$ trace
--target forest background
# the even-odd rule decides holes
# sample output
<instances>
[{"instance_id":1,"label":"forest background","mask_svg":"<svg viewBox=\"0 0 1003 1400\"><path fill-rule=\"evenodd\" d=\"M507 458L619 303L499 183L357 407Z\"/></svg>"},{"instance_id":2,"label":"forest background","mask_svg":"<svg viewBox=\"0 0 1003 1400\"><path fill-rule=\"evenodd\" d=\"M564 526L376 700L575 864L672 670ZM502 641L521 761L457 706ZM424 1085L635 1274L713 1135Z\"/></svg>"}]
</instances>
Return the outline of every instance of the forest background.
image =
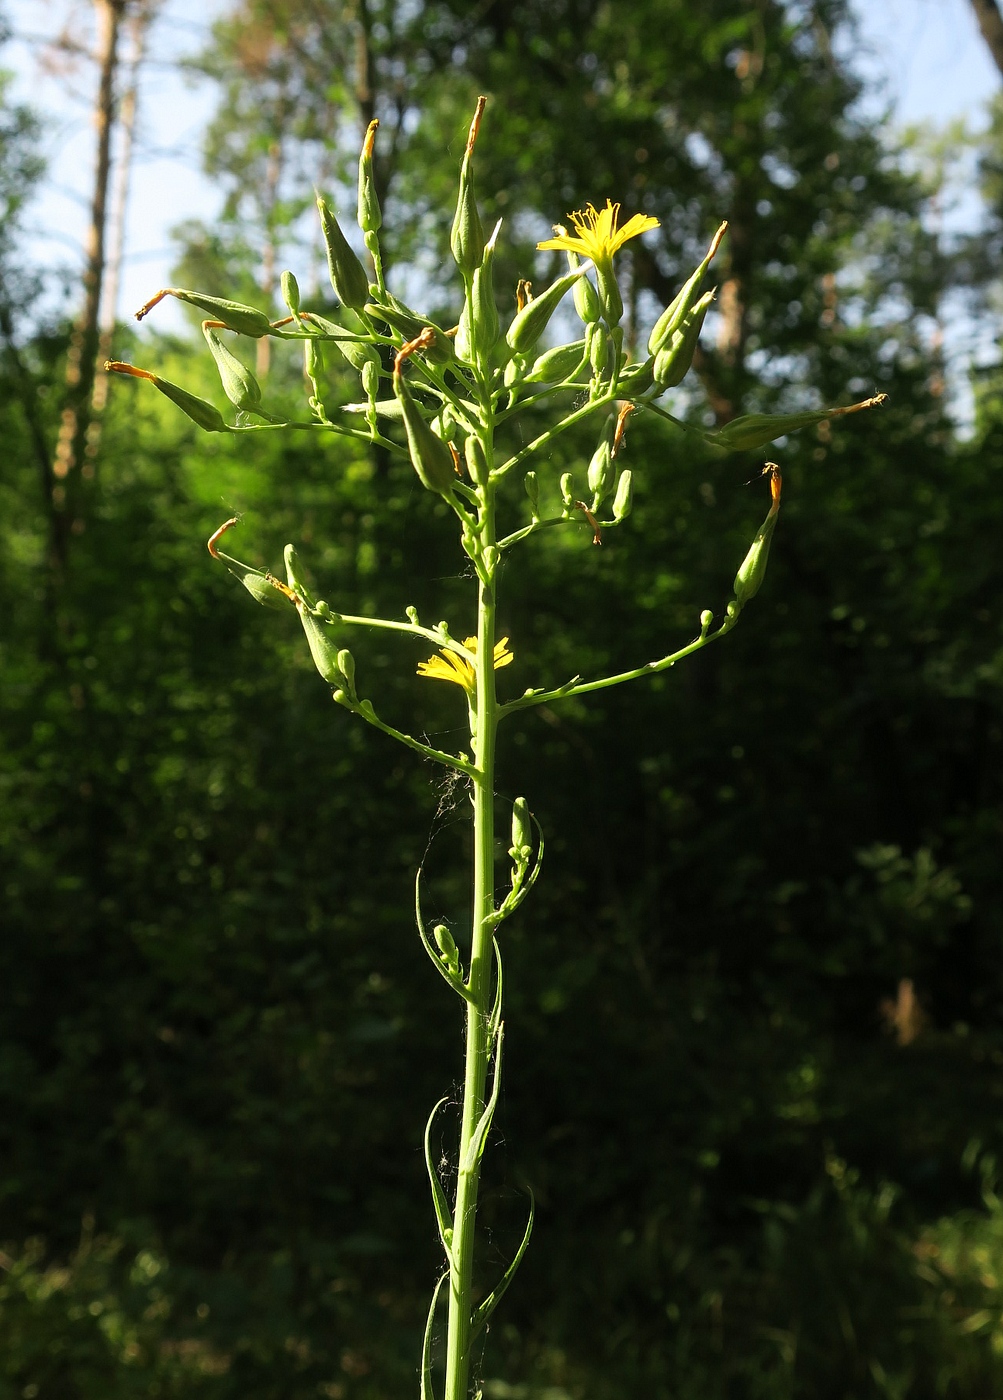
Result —
<instances>
[{"instance_id":1,"label":"forest background","mask_svg":"<svg viewBox=\"0 0 1003 1400\"><path fill-rule=\"evenodd\" d=\"M864 99L846 4L672 0L240 1L199 61L221 94L203 152L227 200L220 223L180 229L175 282L276 309L278 271L291 265L317 309L332 305L307 211L316 182L350 208L350 172L366 122L377 114L391 274L449 312L453 291L440 280L458 156L474 96L491 97L478 154L485 220L506 219L497 284L557 271L533 246L566 211L611 197L661 219L660 235L623 256L629 333L637 342L727 217L717 308L677 408L699 422L888 393L884 410L780 444L785 500L767 584L732 639L646 687L529 715L504 758L503 791L524 791L549 833L547 877L508 934L509 1064L484 1210L499 1260L519 1237L524 1183L539 1200L535 1241L489 1335L481 1369L485 1399L988 1397L1003 1391L1003 1208L996 1194L1003 1085L1003 652L1001 648L1003 387L995 355L969 373L972 409L960 429L945 397L944 322L960 316L994 342L1003 256L1003 106L984 134L897 135ZM430 773L335 712L298 635L211 569L203 540L234 509L244 512L242 554L273 567L287 538L304 544L328 595L363 613L449 615L461 566L446 520L406 467L338 442L203 437L163 400L91 374L102 350L93 276L63 304L44 285L22 230L40 177L38 115L7 101L0 116L0 661L3 935L0 945L0 1400L204 1396L209 1400L382 1400L411 1394L437 1246L419 1146L427 1109L458 1074L460 1043L410 925L413 871L428 850L434 903L456 909L466 807ZM757 457L713 455L637 414L627 448L638 489L632 522L601 548L540 537L508 584L504 619L522 679L633 665L728 599L731 576L764 512ZM109 326L105 348L223 403L193 327L181 334ZM357 651L396 709L444 740L456 721L449 700L378 640ZM122 27L104 112L113 129L128 117L128 49L156 8L101 0L97 16ZM965 160L978 169L981 227L948 235L938 215ZM278 354L257 364L276 403L301 394L300 366ZM985 39L1003 63L1003 22L992 0L977 0ZM584 437L552 457L552 483L592 450ZM357 381L331 363L329 405L358 397ZM115 264L111 237L89 262L106 279Z\"/></svg>"}]
</instances>

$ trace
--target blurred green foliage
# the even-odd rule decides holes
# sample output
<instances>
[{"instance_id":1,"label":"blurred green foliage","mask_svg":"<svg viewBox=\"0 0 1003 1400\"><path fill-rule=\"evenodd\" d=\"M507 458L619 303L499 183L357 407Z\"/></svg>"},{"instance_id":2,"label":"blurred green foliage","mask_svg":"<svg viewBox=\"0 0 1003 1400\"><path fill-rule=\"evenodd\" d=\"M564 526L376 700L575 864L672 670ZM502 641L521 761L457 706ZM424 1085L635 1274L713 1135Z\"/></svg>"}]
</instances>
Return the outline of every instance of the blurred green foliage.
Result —
<instances>
[{"instance_id":1,"label":"blurred green foliage","mask_svg":"<svg viewBox=\"0 0 1003 1400\"><path fill-rule=\"evenodd\" d=\"M1001 1145L1003 834L999 399L986 390L974 440L958 441L933 378L922 327L952 275L920 219L926 191L854 105L860 89L827 43L844 7L639 0L615 6L569 3L472 6L371 7L376 77L401 70L401 157L384 171L404 266L424 238L435 248L471 91L494 93L482 140L487 215L505 212L517 255L551 219L609 193L664 218L664 245L632 267L639 326L722 216L746 220L746 262L723 269L744 287L746 354L730 358L710 336L701 375L707 395L755 410L888 392L885 410L780 444L785 496L766 585L729 641L650 684L527 715L503 734L502 794L525 792L549 836L546 878L507 934L508 1078L485 1206L489 1268L519 1239L525 1181L539 1199L535 1242L488 1338L482 1369L487 1400L988 1398L1003 1387L1003 1248L995 1160ZM438 1255L418 1144L427 1109L460 1068L459 1027L410 927L413 871L426 858L432 916L462 932L466 796L335 709L291 619L261 611L204 552L204 539L232 512L244 512L240 556L274 568L291 538L331 605L401 617L408 603L464 632L462 565L445 512L397 462L331 441L202 436L152 390L119 382L65 574L52 576L30 413L55 430L63 338L31 328L6 332L0 400L0 711L0 987L0 1397L206 1396L208 1400L378 1400L414 1394L420 1329ZM766 500L757 457L716 458L638 413L625 452L637 486L632 521L595 550L588 535L534 538L504 580L502 630L513 639L512 689L637 662L692 634L701 607L720 611ZM447 747L461 698L417 681L412 643L352 637L358 664L390 721L408 716ZM213 54L248 140L248 82L269 82L289 12L257 2ZM283 228L275 204L253 215L251 227L188 243L205 289L253 298L256 249ZM223 404L202 350L164 337L117 351ZM25 117L0 147L0 182L18 192L33 172ZM592 448L570 438L539 471L545 499ZM298 367L277 354L267 384L275 403L300 394ZM293 151L342 136L350 109L328 132L278 129ZM301 68L277 76L321 107L325 94ZM329 407L360 395L333 365ZM706 412L696 380L681 410Z\"/></svg>"}]
</instances>

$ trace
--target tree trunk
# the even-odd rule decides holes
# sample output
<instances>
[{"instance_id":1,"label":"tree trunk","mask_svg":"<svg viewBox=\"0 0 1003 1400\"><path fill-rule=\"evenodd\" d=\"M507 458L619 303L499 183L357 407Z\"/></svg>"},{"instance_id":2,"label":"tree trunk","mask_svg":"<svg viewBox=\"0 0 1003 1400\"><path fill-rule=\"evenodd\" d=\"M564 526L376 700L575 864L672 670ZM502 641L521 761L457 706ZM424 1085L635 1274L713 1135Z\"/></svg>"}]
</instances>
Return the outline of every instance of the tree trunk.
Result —
<instances>
[{"instance_id":1,"label":"tree trunk","mask_svg":"<svg viewBox=\"0 0 1003 1400\"><path fill-rule=\"evenodd\" d=\"M1003 15L996 0L971 0L980 30L992 57L1002 76L1003 74Z\"/></svg>"},{"instance_id":2,"label":"tree trunk","mask_svg":"<svg viewBox=\"0 0 1003 1400\"><path fill-rule=\"evenodd\" d=\"M52 509L54 554L59 562L65 561L70 533L77 528L72 502L78 493L70 491L69 474L80 465L82 477L93 476L93 464L83 462L94 382L99 335L99 310L106 258L106 221L111 159L111 142L115 113L115 81L118 62L118 42L127 0L95 0L98 25L97 60L100 68L95 113L97 147L89 229L87 239L83 305L72 332L65 373L66 391L53 467Z\"/></svg>"},{"instance_id":3,"label":"tree trunk","mask_svg":"<svg viewBox=\"0 0 1003 1400\"><path fill-rule=\"evenodd\" d=\"M93 417L85 446L85 460L91 463L96 457L99 445L102 418L107 401L110 376L103 365L112 355L114 333L117 322L118 307L138 98L139 69L144 56L147 35L154 13L154 5L144 5L132 14L129 25L131 48L128 63L128 76L118 115L121 136L110 219L109 248L99 322L100 329L91 407Z\"/></svg>"}]
</instances>

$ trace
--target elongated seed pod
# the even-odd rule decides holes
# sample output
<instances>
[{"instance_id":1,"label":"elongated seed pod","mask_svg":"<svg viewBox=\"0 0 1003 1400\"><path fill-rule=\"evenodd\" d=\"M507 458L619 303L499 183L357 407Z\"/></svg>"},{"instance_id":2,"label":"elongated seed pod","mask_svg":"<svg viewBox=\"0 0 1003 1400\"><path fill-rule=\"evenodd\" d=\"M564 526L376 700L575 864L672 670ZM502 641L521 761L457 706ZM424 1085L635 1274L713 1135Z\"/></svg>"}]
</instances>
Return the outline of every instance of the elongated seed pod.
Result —
<instances>
[{"instance_id":1,"label":"elongated seed pod","mask_svg":"<svg viewBox=\"0 0 1003 1400\"><path fill-rule=\"evenodd\" d=\"M739 569L734 582L735 603L739 609L758 593L765 577L771 543L779 510L782 485L780 470L773 464L769 464L771 471L771 490L772 502L770 510Z\"/></svg>"},{"instance_id":2,"label":"elongated seed pod","mask_svg":"<svg viewBox=\"0 0 1003 1400\"><path fill-rule=\"evenodd\" d=\"M669 334L660 350L655 354L652 370L653 382L662 389L675 387L682 381L692 364L704 320L715 295L713 291L707 293L686 312L677 327Z\"/></svg>"},{"instance_id":3,"label":"elongated seed pod","mask_svg":"<svg viewBox=\"0 0 1003 1400\"><path fill-rule=\"evenodd\" d=\"M484 237L475 197L472 166L473 152L486 99L481 97L478 101L470 128L464 157L461 165L457 203L451 230L450 244L453 257L465 279L470 279L481 262L484 250Z\"/></svg>"},{"instance_id":4,"label":"elongated seed pod","mask_svg":"<svg viewBox=\"0 0 1003 1400\"><path fill-rule=\"evenodd\" d=\"M697 302L701 282L719 246L727 227L727 222L721 224L704 258L657 321L649 337L648 345L649 353L655 355L666 346L671 335L677 329L686 315Z\"/></svg>"},{"instance_id":5,"label":"elongated seed pod","mask_svg":"<svg viewBox=\"0 0 1003 1400\"><path fill-rule=\"evenodd\" d=\"M377 118L369 124L360 157L358 183L357 222L364 233L376 233L382 225L382 214L376 192L373 169L373 157L375 137L379 122Z\"/></svg>"},{"instance_id":6,"label":"elongated seed pod","mask_svg":"<svg viewBox=\"0 0 1003 1400\"><path fill-rule=\"evenodd\" d=\"M199 292L178 288L167 288L160 291L136 313L136 320L142 320L146 314L166 296L170 296L199 308L231 330L252 338L260 338L270 332L271 327L267 314L245 304Z\"/></svg>"},{"instance_id":7,"label":"elongated seed pod","mask_svg":"<svg viewBox=\"0 0 1003 1400\"><path fill-rule=\"evenodd\" d=\"M317 202L327 254L330 279L341 304L356 310L363 309L369 297L369 279L366 270L346 239L335 216L322 197L318 195Z\"/></svg>"},{"instance_id":8,"label":"elongated seed pod","mask_svg":"<svg viewBox=\"0 0 1003 1400\"><path fill-rule=\"evenodd\" d=\"M707 436L710 441L729 450L752 450L764 446L780 437L826 420L850 414L882 404L888 396L879 394L864 401L842 408L803 411L795 413L773 415L759 414L745 415L735 419L720 430Z\"/></svg>"},{"instance_id":9,"label":"elongated seed pod","mask_svg":"<svg viewBox=\"0 0 1003 1400\"><path fill-rule=\"evenodd\" d=\"M107 371L147 380L177 406L203 430L211 432L229 432L229 427L215 406L184 389L150 372L122 362L106 361L104 366Z\"/></svg>"}]
</instances>

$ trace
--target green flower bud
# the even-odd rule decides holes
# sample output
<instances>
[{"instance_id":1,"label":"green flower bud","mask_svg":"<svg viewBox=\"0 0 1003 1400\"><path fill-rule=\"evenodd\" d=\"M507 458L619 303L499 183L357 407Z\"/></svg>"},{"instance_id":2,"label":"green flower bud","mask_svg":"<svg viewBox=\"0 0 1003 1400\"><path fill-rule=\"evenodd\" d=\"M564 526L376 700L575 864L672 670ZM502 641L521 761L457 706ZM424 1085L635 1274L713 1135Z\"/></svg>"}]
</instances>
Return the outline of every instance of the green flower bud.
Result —
<instances>
[{"instance_id":1,"label":"green flower bud","mask_svg":"<svg viewBox=\"0 0 1003 1400\"><path fill-rule=\"evenodd\" d=\"M298 316L300 308L300 292L297 280L292 272L287 270L282 272L280 282L282 296L285 304L293 316Z\"/></svg>"},{"instance_id":2,"label":"green flower bud","mask_svg":"<svg viewBox=\"0 0 1003 1400\"><path fill-rule=\"evenodd\" d=\"M457 205L452 226L450 244L453 257L465 279L471 278L481 262L484 250L484 238L474 192L472 165L473 152L486 99L481 97L478 101L474 117L470 127L467 144L461 168Z\"/></svg>"},{"instance_id":3,"label":"green flower bud","mask_svg":"<svg viewBox=\"0 0 1003 1400\"><path fill-rule=\"evenodd\" d=\"M482 442L476 436L468 436L464 443L464 453L469 475L476 484L485 485L489 476L489 469Z\"/></svg>"},{"instance_id":4,"label":"green flower bud","mask_svg":"<svg viewBox=\"0 0 1003 1400\"><path fill-rule=\"evenodd\" d=\"M600 378L609 360L610 337L605 325L600 321L588 325L586 333L586 344L588 348L591 367L595 376Z\"/></svg>"},{"instance_id":5,"label":"green flower bud","mask_svg":"<svg viewBox=\"0 0 1003 1400\"><path fill-rule=\"evenodd\" d=\"M516 861L524 864L532 853L533 845L533 832L530 812L525 798L519 796L513 803L510 856Z\"/></svg>"},{"instance_id":6,"label":"green flower bud","mask_svg":"<svg viewBox=\"0 0 1003 1400\"><path fill-rule=\"evenodd\" d=\"M448 970L454 974L459 972L459 953L453 937L445 926L440 924L434 928L433 935L440 952L443 962Z\"/></svg>"},{"instance_id":7,"label":"green flower bud","mask_svg":"<svg viewBox=\"0 0 1003 1400\"><path fill-rule=\"evenodd\" d=\"M526 362L526 357L514 354L505 366L503 380L506 388L513 388L523 381Z\"/></svg>"},{"instance_id":8,"label":"green flower bud","mask_svg":"<svg viewBox=\"0 0 1003 1400\"><path fill-rule=\"evenodd\" d=\"M560 488L564 505L568 509L573 508L575 500L574 486L572 473L568 472L563 474L560 479Z\"/></svg>"},{"instance_id":9,"label":"green flower bud","mask_svg":"<svg viewBox=\"0 0 1003 1400\"><path fill-rule=\"evenodd\" d=\"M715 294L711 291L707 293L685 313L677 327L669 334L660 350L655 356L652 371L654 383L661 389L676 387L683 379L691 366L704 320Z\"/></svg>"},{"instance_id":10,"label":"green flower bud","mask_svg":"<svg viewBox=\"0 0 1003 1400\"><path fill-rule=\"evenodd\" d=\"M289 588L308 604L310 608L314 608L314 599L303 577L302 569L294 544L290 543L284 547L284 560L288 584Z\"/></svg>"},{"instance_id":11,"label":"green flower bud","mask_svg":"<svg viewBox=\"0 0 1003 1400\"><path fill-rule=\"evenodd\" d=\"M357 697L355 686L355 662L352 653L346 649L340 649L337 654L337 664L344 681L344 688L351 700L356 701Z\"/></svg>"},{"instance_id":12,"label":"green flower bud","mask_svg":"<svg viewBox=\"0 0 1003 1400\"><path fill-rule=\"evenodd\" d=\"M362 387L368 398L374 401L379 390L381 365L377 356L372 359L367 359L362 368Z\"/></svg>"},{"instance_id":13,"label":"green flower bud","mask_svg":"<svg viewBox=\"0 0 1003 1400\"><path fill-rule=\"evenodd\" d=\"M338 648L330 638L328 625L319 621L305 605L299 604L298 611L316 668L324 680L333 686L344 688L344 678L338 660Z\"/></svg>"},{"instance_id":14,"label":"green flower bud","mask_svg":"<svg viewBox=\"0 0 1003 1400\"><path fill-rule=\"evenodd\" d=\"M608 417L600 433L599 439L588 469L588 486L594 497L592 507L593 511L597 510L608 495L613 483L615 472L612 455L612 451L617 419L614 413Z\"/></svg>"},{"instance_id":15,"label":"green flower bud","mask_svg":"<svg viewBox=\"0 0 1003 1400\"><path fill-rule=\"evenodd\" d=\"M203 333L216 363L224 392L233 405L244 412L260 413L261 390L253 374L225 345L208 322L203 322Z\"/></svg>"},{"instance_id":16,"label":"green flower bud","mask_svg":"<svg viewBox=\"0 0 1003 1400\"><path fill-rule=\"evenodd\" d=\"M771 542L779 510L782 482L779 468L769 463L768 468L771 472L771 487L772 503L769 513L754 540L736 576L734 583L735 604L739 610L758 593L764 580Z\"/></svg>"},{"instance_id":17,"label":"green flower bud","mask_svg":"<svg viewBox=\"0 0 1003 1400\"><path fill-rule=\"evenodd\" d=\"M539 500L539 484L537 476L534 471L527 471L524 478L524 486L526 493L529 498L535 518L538 510Z\"/></svg>"},{"instance_id":18,"label":"green flower bud","mask_svg":"<svg viewBox=\"0 0 1003 1400\"><path fill-rule=\"evenodd\" d=\"M578 269L558 279L538 297L528 302L523 309L516 314L506 334L506 342L515 352L528 353L536 345L561 301L568 291L584 278L584 269Z\"/></svg>"},{"instance_id":19,"label":"green flower bud","mask_svg":"<svg viewBox=\"0 0 1003 1400\"><path fill-rule=\"evenodd\" d=\"M613 505L613 517L619 523L628 517L632 509L632 475L629 469L620 473Z\"/></svg>"},{"instance_id":20,"label":"green flower bud","mask_svg":"<svg viewBox=\"0 0 1003 1400\"><path fill-rule=\"evenodd\" d=\"M330 280L339 299L345 306L358 310L366 305L369 295L369 279L366 270L346 240L335 216L322 197L318 194L317 201L328 258Z\"/></svg>"},{"instance_id":21,"label":"green flower bud","mask_svg":"<svg viewBox=\"0 0 1003 1400\"><path fill-rule=\"evenodd\" d=\"M382 215L376 192L373 171L373 156L375 136L379 123L378 119L374 119L368 127L359 162L357 220L364 233L376 233L382 225Z\"/></svg>"},{"instance_id":22,"label":"green flower bud","mask_svg":"<svg viewBox=\"0 0 1003 1400\"><path fill-rule=\"evenodd\" d=\"M574 300L577 312L582 322L587 325L599 320L602 312L598 296L590 280L586 277L582 277L574 286Z\"/></svg>"},{"instance_id":23,"label":"green flower bud","mask_svg":"<svg viewBox=\"0 0 1003 1400\"><path fill-rule=\"evenodd\" d=\"M649 353L655 355L667 346L670 337L680 326L684 318L696 303L701 282L727 228L727 223L722 223L703 260L659 318L649 337L648 345Z\"/></svg>"},{"instance_id":24,"label":"green flower bud","mask_svg":"<svg viewBox=\"0 0 1003 1400\"><path fill-rule=\"evenodd\" d=\"M454 461L449 448L432 430L418 408L400 371L396 368L393 375L393 389L402 411L412 463L423 485L430 490L446 496L452 494L455 477Z\"/></svg>"},{"instance_id":25,"label":"green flower bud","mask_svg":"<svg viewBox=\"0 0 1003 1400\"><path fill-rule=\"evenodd\" d=\"M483 367L487 366L491 352L500 335L499 321L493 286L493 263L496 241L503 223L499 219L485 247L481 262L473 275L468 303L464 307L465 312L469 308L469 328L471 345L477 362Z\"/></svg>"},{"instance_id":26,"label":"green flower bud","mask_svg":"<svg viewBox=\"0 0 1003 1400\"><path fill-rule=\"evenodd\" d=\"M106 361L105 370L149 381L162 393L180 408L203 430L211 432L226 432L229 428L218 409L211 403L192 394L186 390L147 371L122 362Z\"/></svg>"},{"instance_id":27,"label":"green flower bud","mask_svg":"<svg viewBox=\"0 0 1003 1400\"><path fill-rule=\"evenodd\" d=\"M585 340L580 340L547 351L534 361L529 373L525 375L525 382L536 383L560 383L572 376L582 366L585 359Z\"/></svg>"},{"instance_id":28,"label":"green flower bud","mask_svg":"<svg viewBox=\"0 0 1003 1400\"><path fill-rule=\"evenodd\" d=\"M598 298L604 319L611 328L618 325L623 315L623 304L615 273L611 262L607 265L596 262L595 267L597 282Z\"/></svg>"},{"instance_id":29,"label":"green flower bud","mask_svg":"<svg viewBox=\"0 0 1003 1400\"><path fill-rule=\"evenodd\" d=\"M316 380L322 375L324 367L320 343L315 339L307 339L303 341L304 370L305 375L312 380Z\"/></svg>"},{"instance_id":30,"label":"green flower bud","mask_svg":"<svg viewBox=\"0 0 1003 1400\"><path fill-rule=\"evenodd\" d=\"M252 338L260 338L270 332L271 327L267 314L245 304L184 289L168 288L160 291L136 313L136 319L141 320L167 295L197 307L214 319L219 321L228 329Z\"/></svg>"}]
</instances>

